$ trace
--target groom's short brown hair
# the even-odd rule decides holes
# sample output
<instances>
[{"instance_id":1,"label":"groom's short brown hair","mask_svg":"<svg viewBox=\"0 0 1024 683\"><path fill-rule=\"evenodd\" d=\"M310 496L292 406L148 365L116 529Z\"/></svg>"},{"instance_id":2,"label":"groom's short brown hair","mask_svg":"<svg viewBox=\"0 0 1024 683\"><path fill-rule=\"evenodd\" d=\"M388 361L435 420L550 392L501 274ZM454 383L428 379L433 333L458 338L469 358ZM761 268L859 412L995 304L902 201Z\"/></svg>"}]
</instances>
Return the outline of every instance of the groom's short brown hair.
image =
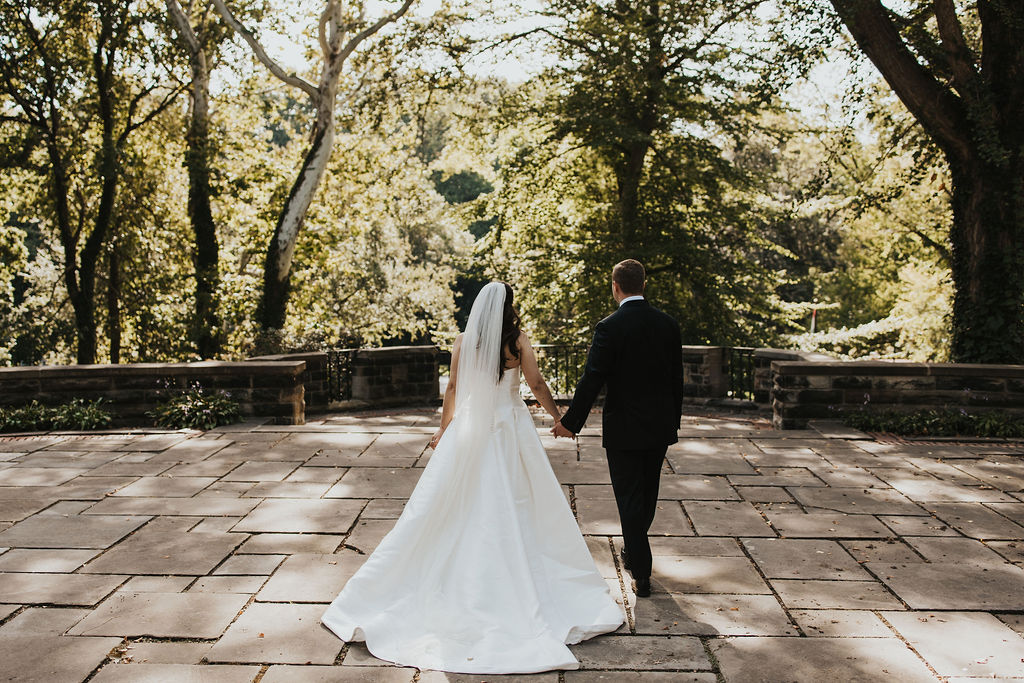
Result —
<instances>
[{"instance_id":1,"label":"groom's short brown hair","mask_svg":"<svg viewBox=\"0 0 1024 683\"><path fill-rule=\"evenodd\" d=\"M612 276L613 282L617 283L624 294L631 295L638 295L643 293L645 281L645 270L643 266L639 261L632 259L627 259L620 262L614 266Z\"/></svg>"}]
</instances>

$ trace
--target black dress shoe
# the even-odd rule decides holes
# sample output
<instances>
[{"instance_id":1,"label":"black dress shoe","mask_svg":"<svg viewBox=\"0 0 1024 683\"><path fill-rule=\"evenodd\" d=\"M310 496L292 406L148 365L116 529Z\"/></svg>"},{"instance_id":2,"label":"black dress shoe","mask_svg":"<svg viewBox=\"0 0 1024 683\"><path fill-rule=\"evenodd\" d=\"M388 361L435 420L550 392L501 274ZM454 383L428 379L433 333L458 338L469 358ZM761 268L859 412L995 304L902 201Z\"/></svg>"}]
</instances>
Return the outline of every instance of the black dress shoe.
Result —
<instances>
[{"instance_id":1,"label":"black dress shoe","mask_svg":"<svg viewBox=\"0 0 1024 683\"><path fill-rule=\"evenodd\" d=\"M620 557L622 564L623 568L628 571L631 569L630 564L627 558L627 555L624 548L620 550Z\"/></svg>"},{"instance_id":2,"label":"black dress shoe","mask_svg":"<svg viewBox=\"0 0 1024 683\"><path fill-rule=\"evenodd\" d=\"M635 580L635 593L637 597L649 597L651 594L651 586L649 578L639 578Z\"/></svg>"}]
</instances>

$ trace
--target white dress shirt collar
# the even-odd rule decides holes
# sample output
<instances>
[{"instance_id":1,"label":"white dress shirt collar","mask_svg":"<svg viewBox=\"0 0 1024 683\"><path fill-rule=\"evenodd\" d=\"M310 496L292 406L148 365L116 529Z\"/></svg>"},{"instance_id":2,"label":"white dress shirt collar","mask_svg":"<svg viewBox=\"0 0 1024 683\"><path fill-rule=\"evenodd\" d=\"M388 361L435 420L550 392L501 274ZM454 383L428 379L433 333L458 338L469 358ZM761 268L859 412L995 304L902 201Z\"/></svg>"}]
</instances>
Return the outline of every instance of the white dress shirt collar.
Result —
<instances>
[{"instance_id":1,"label":"white dress shirt collar","mask_svg":"<svg viewBox=\"0 0 1024 683\"><path fill-rule=\"evenodd\" d=\"M635 301L640 301L644 300L644 295L634 295L625 298L620 301L618 305L620 307L624 304L628 302Z\"/></svg>"}]
</instances>

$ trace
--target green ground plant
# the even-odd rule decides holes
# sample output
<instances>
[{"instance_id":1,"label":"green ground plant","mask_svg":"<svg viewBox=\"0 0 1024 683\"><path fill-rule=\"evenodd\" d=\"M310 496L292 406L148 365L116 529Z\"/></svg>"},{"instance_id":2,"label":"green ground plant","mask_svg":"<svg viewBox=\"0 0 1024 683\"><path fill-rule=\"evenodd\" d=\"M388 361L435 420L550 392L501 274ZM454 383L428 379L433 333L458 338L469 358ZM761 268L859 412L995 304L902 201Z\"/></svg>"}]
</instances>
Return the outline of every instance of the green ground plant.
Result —
<instances>
[{"instance_id":1,"label":"green ground plant","mask_svg":"<svg viewBox=\"0 0 1024 683\"><path fill-rule=\"evenodd\" d=\"M112 415L102 407L103 399L90 400L79 398L56 406L46 406L34 400L28 405L14 407L0 408L0 432L41 431L70 429L71 430L93 430L102 429L110 425Z\"/></svg>"},{"instance_id":2,"label":"green ground plant","mask_svg":"<svg viewBox=\"0 0 1024 683\"><path fill-rule=\"evenodd\" d=\"M1020 416L998 411L971 413L963 409L945 408L937 410L923 410L903 413L895 411L854 411L842 413L841 418L848 426L868 432L883 432L911 436L954 436L1000 438L1024 438L1024 421Z\"/></svg>"},{"instance_id":3,"label":"green ground plant","mask_svg":"<svg viewBox=\"0 0 1024 683\"><path fill-rule=\"evenodd\" d=\"M188 390L161 403L152 411L147 412L148 416L154 419L156 426L169 429L197 429L208 430L221 425L234 423L239 420L239 404L223 391L208 392L200 386L192 386Z\"/></svg>"}]
</instances>

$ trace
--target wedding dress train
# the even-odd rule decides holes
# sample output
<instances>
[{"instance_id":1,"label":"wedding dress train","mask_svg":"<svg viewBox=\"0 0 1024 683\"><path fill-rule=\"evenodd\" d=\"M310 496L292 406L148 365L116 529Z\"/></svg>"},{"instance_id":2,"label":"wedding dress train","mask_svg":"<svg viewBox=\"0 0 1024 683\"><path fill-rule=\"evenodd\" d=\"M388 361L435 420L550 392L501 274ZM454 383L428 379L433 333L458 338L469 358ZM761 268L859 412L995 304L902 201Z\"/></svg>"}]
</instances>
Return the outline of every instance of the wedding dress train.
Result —
<instances>
[{"instance_id":1,"label":"wedding dress train","mask_svg":"<svg viewBox=\"0 0 1024 683\"><path fill-rule=\"evenodd\" d=\"M619 628L624 615L597 569L548 460L527 407L519 396L519 369L505 370L493 403L493 420L482 447L471 453L459 447L459 431L469 428L467 415L458 413L445 431L397 523L322 616L323 624L345 641L364 641L373 656L403 665L461 673L527 673L579 667L567 645Z\"/></svg>"}]
</instances>

